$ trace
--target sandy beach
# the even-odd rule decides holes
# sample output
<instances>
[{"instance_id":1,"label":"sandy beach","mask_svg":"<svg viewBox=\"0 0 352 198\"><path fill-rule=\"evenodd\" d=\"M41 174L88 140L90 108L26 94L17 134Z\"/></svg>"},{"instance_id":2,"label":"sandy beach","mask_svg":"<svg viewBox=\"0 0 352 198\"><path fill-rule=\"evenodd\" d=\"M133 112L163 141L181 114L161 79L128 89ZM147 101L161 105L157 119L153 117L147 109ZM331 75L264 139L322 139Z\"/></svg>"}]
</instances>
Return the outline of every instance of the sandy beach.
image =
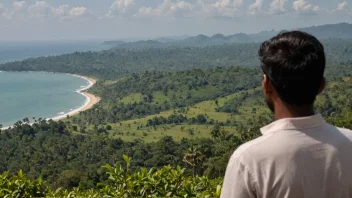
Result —
<instances>
[{"instance_id":1,"label":"sandy beach","mask_svg":"<svg viewBox=\"0 0 352 198\"><path fill-rule=\"evenodd\" d=\"M83 95L87 98L86 103L81 107L65 114L57 116L53 118L50 118L55 121L56 121L67 118L67 116L73 116L80 113L80 112L85 111L91 108L101 100L102 99L88 92L87 90L93 86L96 82L96 80L92 78L84 77L86 76L72 75L75 76L85 79L90 82L88 86L82 89L77 91L79 93Z\"/></svg>"},{"instance_id":2,"label":"sandy beach","mask_svg":"<svg viewBox=\"0 0 352 198\"><path fill-rule=\"evenodd\" d=\"M83 76L72 74L68 74L66 75L70 75L82 78L88 81L89 81L89 85L79 90L77 90L77 93L81 94L86 97L86 99L85 104L80 107L80 108L72 110L72 111L52 118L46 119L49 120L51 120L49 119L56 121L61 120L67 118L67 116L73 116L80 113L80 112L85 111L91 108L101 100L102 99L92 94L87 91L89 89L96 83L96 79L91 78ZM1 127L2 130L7 129L12 126ZM49 72L47 73L51 73L53 72Z\"/></svg>"}]
</instances>

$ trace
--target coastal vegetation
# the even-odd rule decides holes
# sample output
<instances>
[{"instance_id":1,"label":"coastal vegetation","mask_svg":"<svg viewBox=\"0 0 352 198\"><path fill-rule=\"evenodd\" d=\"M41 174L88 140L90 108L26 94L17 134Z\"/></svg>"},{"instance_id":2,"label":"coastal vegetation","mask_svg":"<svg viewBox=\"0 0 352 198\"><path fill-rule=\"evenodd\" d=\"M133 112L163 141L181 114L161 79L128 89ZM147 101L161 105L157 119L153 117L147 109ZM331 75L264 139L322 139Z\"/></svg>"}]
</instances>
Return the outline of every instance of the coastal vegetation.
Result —
<instances>
[{"instance_id":1,"label":"coastal vegetation","mask_svg":"<svg viewBox=\"0 0 352 198\"><path fill-rule=\"evenodd\" d=\"M149 71L165 71L170 72L187 70L195 68L200 69L219 67L246 66L258 67L259 63L257 53L260 43L235 43L229 44L201 47L170 47L133 49L124 49L114 48L97 52L77 52L70 54L37 58L33 58L22 61L17 61L0 65L0 70L5 71L43 71L67 73L77 74L85 76L114 81L124 76ZM329 39L323 41L328 56L328 60L331 64L349 61L352 61L351 55L351 49L352 40L340 39Z\"/></svg>"},{"instance_id":2,"label":"coastal vegetation","mask_svg":"<svg viewBox=\"0 0 352 198\"><path fill-rule=\"evenodd\" d=\"M28 118L16 122L13 127L0 132L0 173L0 196L17 197L180 197L219 197L223 177L229 157L238 146L260 135L260 127L270 123L273 119L262 98L261 85L262 74L255 56L258 43L211 46L202 48L191 47L136 49L113 49L100 52L83 52L43 58L31 59L0 65L0 70L25 71L29 70L73 73L98 78L97 83L88 91L102 98L100 102L91 109L59 121L49 121L39 118L31 125ZM329 62L326 73L328 84L326 89L317 99L316 110L322 114L328 122L340 127L352 128L352 63L350 57L352 49L348 40L329 40L324 41L328 54Z\"/></svg>"}]
</instances>

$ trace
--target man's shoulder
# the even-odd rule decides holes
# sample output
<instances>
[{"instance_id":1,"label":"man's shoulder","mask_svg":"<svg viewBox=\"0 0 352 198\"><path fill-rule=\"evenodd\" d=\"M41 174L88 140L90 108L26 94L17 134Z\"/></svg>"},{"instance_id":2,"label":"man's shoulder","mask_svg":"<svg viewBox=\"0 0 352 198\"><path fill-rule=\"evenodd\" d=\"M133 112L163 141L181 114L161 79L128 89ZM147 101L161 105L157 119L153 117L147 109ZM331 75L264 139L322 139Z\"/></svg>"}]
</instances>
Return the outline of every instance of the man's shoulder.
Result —
<instances>
[{"instance_id":1,"label":"man's shoulder","mask_svg":"<svg viewBox=\"0 0 352 198\"><path fill-rule=\"evenodd\" d=\"M249 153L249 151L257 149L259 144L261 144L265 143L265 141L269 139L273 134L266 134L268 135L264 135L257 138L241 145L241 146L236 149L231 158L238 158L242 157L248 153Z\"/></svg>"},{"instance_id":2,"label":"man's shoulder","mask_svg":"<svg viewBox=\"0 0 352 198\"><path fill-rule=\"evenodd\" d=\"M341 128L330 125L330 126L334 127L347 137L352 140L352 130L345 128Z\"/></svg>"},{"instance_id":3,"label":"man's shoulder","mask_svg":"<svg viewBox=\"0 0 352 198\"><path fill-rule=\"evenodd\" d=\"M352 133L352 130L350 129L337 127L336 128L343 133Z\"/></svg>"}]
</instances>

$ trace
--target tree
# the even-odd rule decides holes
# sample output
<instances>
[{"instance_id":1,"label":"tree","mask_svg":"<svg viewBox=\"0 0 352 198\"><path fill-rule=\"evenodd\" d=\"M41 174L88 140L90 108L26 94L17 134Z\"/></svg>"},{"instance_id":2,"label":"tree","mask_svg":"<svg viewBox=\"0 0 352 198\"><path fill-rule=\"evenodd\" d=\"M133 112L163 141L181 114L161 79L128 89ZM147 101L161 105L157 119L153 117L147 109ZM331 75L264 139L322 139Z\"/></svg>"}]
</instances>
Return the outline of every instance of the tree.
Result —
<instances>
[{"instance_id":1,"label":"tree","mask_svg":"<svg viewBox=\"0 0 352 198\"><path fill-rule=\"evenodd\" d=\"M197 121L199 124L203 124L207 122L207 121L206 117L202 114L198 114L200 115L197 115Z\"/></svg>"},{"instance_id":2,"label":"tree","mask_svg":"<svg viewBox=\"0 0 352 198\"><path fill-rule=\"evenodd\" d=\"M199 147L197 146L192 145L188 150L188 153L185 153L183 156L183 162L184 162L189 165L193 168L193 177L196 177L197 173L197 171L202 165L204 159L204 155L199 151Z\"/></svg>"},{"instance_id":3,"label":"tree","mask_svg":"<svg viewBox=\"0 0 352 198\"><path fill-rule=\"evenodd\" d=\"M112 130L112 126L111 125L107 125L106 128L106 130Z\"/></svg>"},{"instance_id":4,"label":"tree","mask_svg":"<svg viewBox=\"0 0 352 198\"><path fill-rule=\"evenodd\" d=\"M213 139L215 139L219 138L220 134L220 125L219 124L215 124L212 130L211 131L211 135Z\"/></svg>"},{"instance_id":5,"label":"tree","mask_svg":"<svg viewBox=\"0 0 352 198\"><path fill-rule=\"evenodd\" d=\"M74 187L78 187L81 180L86 179L87 176L85 174L75 171L71 170L68 170L64 171L59 175L57 180L55 183L56 188L61 188L59 187L66 189L71 189Z\"/></svg>"},{"instance_id":6,"label":"tree","mask_svg":"<svg viewBox=\"0 0 352 198\"><path fill-rule=\"evenodd\" d=\"M189 135L193 136L194 134L194 129L192 128L190 128L187 130Z\"/></svg>"}]
</instances>

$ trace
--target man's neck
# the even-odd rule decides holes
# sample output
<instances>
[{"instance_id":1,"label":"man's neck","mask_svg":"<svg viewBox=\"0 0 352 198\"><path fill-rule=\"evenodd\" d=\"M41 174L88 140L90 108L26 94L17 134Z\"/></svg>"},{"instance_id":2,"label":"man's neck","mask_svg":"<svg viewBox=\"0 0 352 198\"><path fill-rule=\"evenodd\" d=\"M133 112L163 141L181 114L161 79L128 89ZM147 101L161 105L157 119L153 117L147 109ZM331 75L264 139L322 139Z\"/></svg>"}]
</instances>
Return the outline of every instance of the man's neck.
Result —
<instances>
[{"instance_id":1,"label":"man's neck","mask_svg":"<svg viewBox=\"0 0 352 198\"><path fill-rule=\"evenodd\" d=\"M276 105L275 108L275 120L278 120L286 118L293 118L306 117L311 116L315 114L314 111L313 105L305 105L301 106L285 104L281 103L280 105Z\"/></svg>"}]
</instances>

